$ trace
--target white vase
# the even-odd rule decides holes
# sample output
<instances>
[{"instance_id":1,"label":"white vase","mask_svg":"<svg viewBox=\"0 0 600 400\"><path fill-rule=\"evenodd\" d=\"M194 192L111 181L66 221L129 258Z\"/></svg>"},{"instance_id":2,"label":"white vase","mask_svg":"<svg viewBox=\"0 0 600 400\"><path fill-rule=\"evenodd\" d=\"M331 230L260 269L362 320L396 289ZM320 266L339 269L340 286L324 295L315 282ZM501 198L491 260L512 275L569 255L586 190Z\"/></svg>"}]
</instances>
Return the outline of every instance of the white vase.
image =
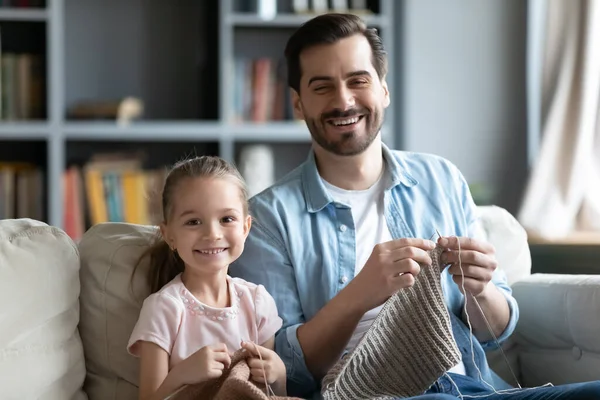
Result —
<instances>
[{"instance_id":1,"label":"white vase","mask_svg":"<svg viewBox=\"0 0 600 400\"><path fill-rule=\"evenodd\" d=\"M248 189L248 193L250 197L259 193L273 184L275 177L274 156L272 148L266 145L247 145L241 150L239 158L239 169L246 182Z\"/></svg>"}]
</instances>

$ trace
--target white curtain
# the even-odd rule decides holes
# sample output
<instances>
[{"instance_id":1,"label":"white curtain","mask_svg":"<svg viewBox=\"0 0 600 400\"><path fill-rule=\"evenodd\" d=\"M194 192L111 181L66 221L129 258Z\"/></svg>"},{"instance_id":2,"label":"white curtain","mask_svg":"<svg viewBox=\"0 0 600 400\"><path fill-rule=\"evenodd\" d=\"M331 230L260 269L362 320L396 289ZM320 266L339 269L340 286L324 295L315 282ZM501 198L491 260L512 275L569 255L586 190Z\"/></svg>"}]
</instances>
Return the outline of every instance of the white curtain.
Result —
<instances>
[{"instance_id":1,"label":"white curtain","mask_svg":"<svg viewBox=\"0 0 600 400\"><path fill-rule=\"evenodd\" d=\"M530 135L539 135L540 146L535 155L529 180L518 219L530 234L549 239L562 238L581 231L600 231L600 0L531 0L538 5L531 9L540 14L529 16L541 23L537 33L530 33L529 41L534 41L529 50L541 49L538 54L530 54L529 70L530 96L528 101L530 124ZM537 117L540 124L535 123Z\"/></svg>"}]
</instances>

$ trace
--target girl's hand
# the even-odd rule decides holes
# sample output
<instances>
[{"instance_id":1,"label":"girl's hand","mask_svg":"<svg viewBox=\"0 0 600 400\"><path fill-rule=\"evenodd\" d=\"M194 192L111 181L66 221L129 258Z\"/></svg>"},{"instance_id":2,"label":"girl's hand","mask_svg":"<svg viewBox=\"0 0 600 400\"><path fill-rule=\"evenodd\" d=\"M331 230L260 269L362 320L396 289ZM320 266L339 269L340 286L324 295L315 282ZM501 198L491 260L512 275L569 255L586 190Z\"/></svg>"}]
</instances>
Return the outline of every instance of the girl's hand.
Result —
<instances>
[{"instance_id":1,"label":"girl's hand","mask_svg":"<svg viewBox=\"0 0 600 400\"><path fill-rule=\"evenodd\" d=\"M224 369L229 367L231 363L231 358L226 345L221 343L201 348L175 367L181 384L193 384L220 377L223 373Z\"/></svg>"},{"instance_id":2,"label":"girl's hand","mask_svg":"<svg viewBox=\"0 0 600 400\"><path fill-rule=\"evenodd\" d=\"M251 378L255 381L263 384L267 383L271 385L277 382L284 383L286 379L286 371L284 363L274 351L262 346L256 345L251 342L241 342L242 348L248 352L248 363L250 370Z\"/></svg>"}]
</instances>

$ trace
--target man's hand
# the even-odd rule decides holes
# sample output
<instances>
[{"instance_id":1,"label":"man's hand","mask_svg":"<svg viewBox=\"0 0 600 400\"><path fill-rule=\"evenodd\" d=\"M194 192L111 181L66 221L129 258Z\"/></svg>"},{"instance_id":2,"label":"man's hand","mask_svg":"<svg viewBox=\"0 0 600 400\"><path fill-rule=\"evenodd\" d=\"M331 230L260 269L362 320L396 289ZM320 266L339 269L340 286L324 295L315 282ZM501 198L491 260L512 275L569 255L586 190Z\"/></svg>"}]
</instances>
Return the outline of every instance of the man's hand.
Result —
<instances>
[{"instance_id":1,"label":"man's hand","mask_svg":"<svg viewBox=\"0 0 600 400\"><path fill-rule=\"evenodd\" d=\"M358 275L352 280L348 286L352 290L354 302L365 312L382 304L392 295L402 288L411 287L420 271L421 265L428 265L433 262L427 252L435 247L435 243L428 240L412 238L403 238L379 244L375 246L370 257Z\"/></svg>"},{"instance_id":2,"label":"man's hand","mask_svg":"<svg viewBox=\"0 0 600 400\"><path fill-rule=\"evenodd\" d=\"M491 244L466 237L442 237L438 239L438 243L446 249L441 256L441 261L444 265L450 264L448 271L452 276L454 281L463 293L463 285L465 291L474 297L478 297L484 293L490 286L493 274L497 267L497 262L495 256L495 249Z\"/></svg>"},{"instance_id":3,"label":"man's hand","mask_svg":"<svg viewBox=\"0 0 600 400\"><path fill-rule=\"evenodd\" d=\"M482 341L493 339L492 332L497 337L503 333L510 320L510 311L507 299L501 291L492 281L492 276L498 265L495 256L495 250L491 244L464 237L443 237L438 240L439 244L447 249L442 253L441 262L445 264L451 264L448 271L453 277L454 281L466 298L470 296L478 301L468 301L463 311L463 322L470 323L477 338ZM461 273L461 265L464 276L464 283ZM491 328L493 332L488 331L488 323ZM460 245L460 264L459 261L459 243Z\"/></svg>"}]
</instances>

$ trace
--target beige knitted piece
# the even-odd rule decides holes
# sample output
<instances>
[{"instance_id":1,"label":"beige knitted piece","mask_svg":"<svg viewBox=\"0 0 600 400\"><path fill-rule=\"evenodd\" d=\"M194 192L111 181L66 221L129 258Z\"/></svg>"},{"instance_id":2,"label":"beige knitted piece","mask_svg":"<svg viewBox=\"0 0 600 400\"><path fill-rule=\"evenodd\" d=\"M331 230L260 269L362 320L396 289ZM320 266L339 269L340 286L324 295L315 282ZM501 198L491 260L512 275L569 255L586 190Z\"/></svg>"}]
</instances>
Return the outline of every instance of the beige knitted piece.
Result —
<instances>
[{"instance_id":1,"label":"beige knitted piece","mask_svg":"<svg viewBox=\"0 0 600 400\"><path fill-rule=\"evenodd\" d=\"M439 257L443 249L439 246L429 252L433 262L431 266L423 266L411 288L401 290L387 301L370 328L352 352L338 362L329 372L322 382L322 395L325 400L339 400L380 399L416 396L423 393L442 375L462 359L452 332L450 318L445 304L441 287Z\"/></svg>"},{"instance_id":2,"label":"beige knitted piece","mask_svg":"<svg viewBox=\"0 0 600 400\"><path fill-rule=\"evenodd\" d=\"M249 367L246 361L246 355L243 350L239 350L234 353L230 367L224 371L223 375L219 378L205 382L187 386L167 399L172 400L205 400L209 399L216 400L302 400L296 397L276 396L268 396L251 380Z\"/></svg>"}]
</instances>

